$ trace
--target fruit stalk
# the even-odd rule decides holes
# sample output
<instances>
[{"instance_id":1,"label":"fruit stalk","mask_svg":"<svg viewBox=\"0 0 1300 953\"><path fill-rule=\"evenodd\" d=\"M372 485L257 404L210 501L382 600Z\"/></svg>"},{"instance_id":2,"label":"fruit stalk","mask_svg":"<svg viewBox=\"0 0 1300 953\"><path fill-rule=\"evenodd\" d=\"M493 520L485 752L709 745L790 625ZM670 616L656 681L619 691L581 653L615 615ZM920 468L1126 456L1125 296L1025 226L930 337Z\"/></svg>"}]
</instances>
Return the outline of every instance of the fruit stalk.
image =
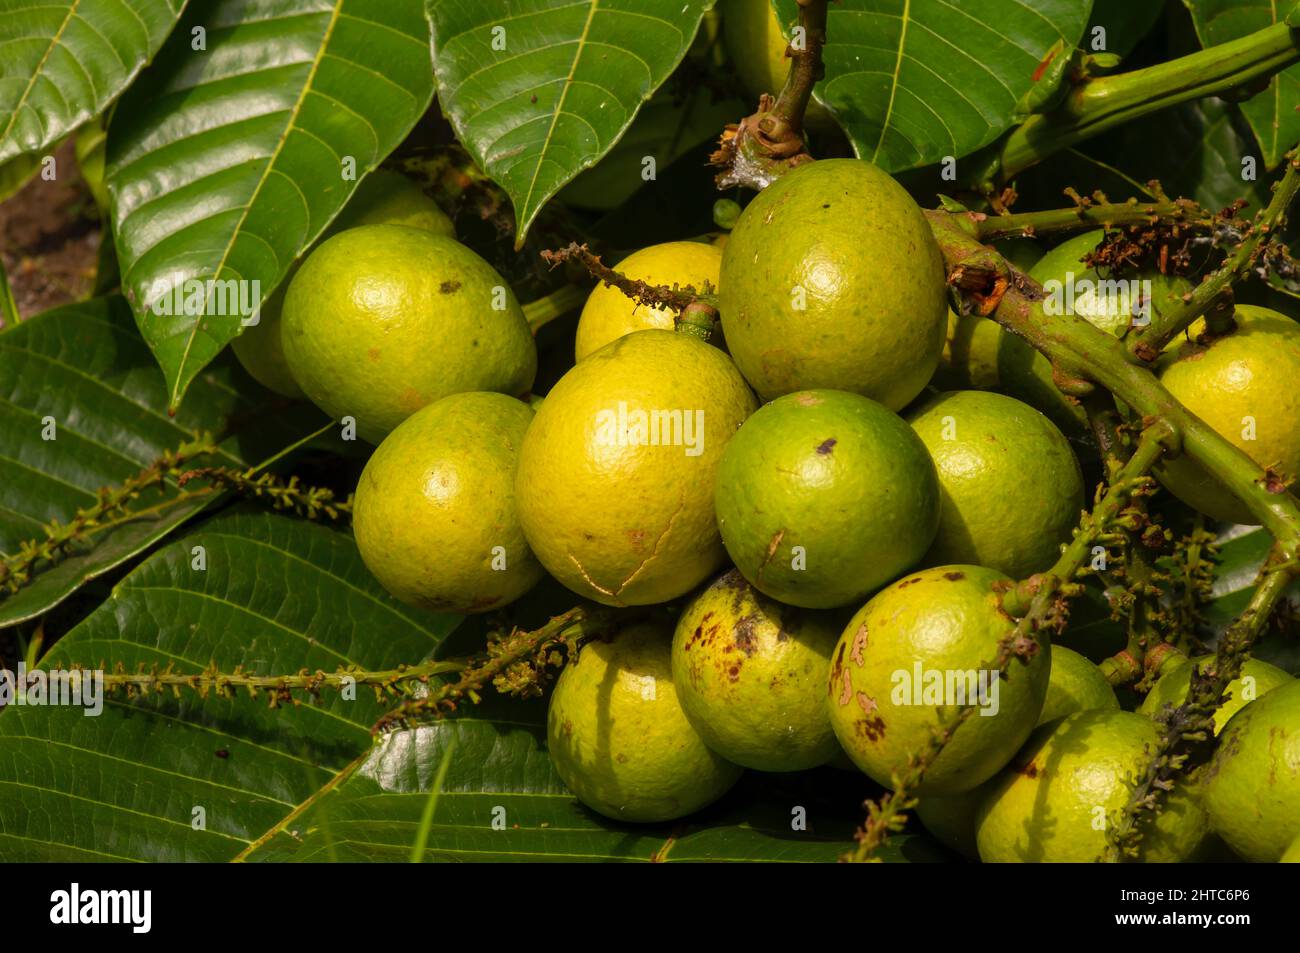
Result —
<instances>
[{"instance_id":1,"label":"fruit stalk","mask_svg":"<svg viewBox=\"0 0 1300 953\"><path fill-rule=\"evenodd\" d=\"M639 615L591 605L579 605L555 617L537 629L529 631L514 630L501 640L489 644L487 655L468 660L460 669L460 676L454 681L446 683L422 698L409 699L383 715L371 730L373 734L438 719L455 710L459 702L467 697L475 704L479 699L479 692L489 684L496 684L499 689L507 692L523 690L536 681L517 678L516 665L537 659L542 666L558 663L559 659L550 655L561 643L571 647L607 632L616 620L623 621Z\"/></svg>"},{"instance_id":2,"label":"fruit stalk","mask_svg":"<svg viewBox=\"0 0 1300 953\"><path fill-rule=\"evenodd\" d=\"M1179 437L1177 451L1186 453L1228 488L1277 540L1287 554L1294 555L1300 545L1300 502L1245 454L1185 409L1120 341L1077 316L1049 314L1043 306L1044 294L1037 282L1010 266L994 249L982 246L975 236L978 227L966 213L926 212L945 258L950 284L958 286L966 297L1005 328L1018 335L1048 357L1062 376L1089 380L1103 386L1147 421L1165 420Z\"/></svg>"},{"instance_id":3,"label":"fruit stalk","mask_svg":"<svg viewBox=\"0 0 1300 953\"><path fill-rule=\"evenodd\" d=\"M1239 675L1250 649L1300 569L1296 559L1275 546L1247 607L1220 638L1212 667L1192 667L1190 691L1185 702L1177 707L1165 707L1154 716L1160 734L1155 749L1151 752L1119 817L1108 826L1108 844L1103 860L1116 863L1137 856L1147 819L1158 814L1177 780L1207 760L1213 751L1215 737L1214 714L1225 701L1228 687Z\"/></svg>"},{"instance_id":4,"label":"fruit stalk","mask_svg":"<svg viewBox=\"0 0 1300 953\"><path fill-rule=\"evenodd\" d=\"M980 213L970 213L974 222L976 237L985 242L993 242L1004 238L1030 237L1046 232L1081 231L1100 227L1115 228L1133 225L1143 226L1159 221L1207 231L1214 227L1217 218L1189 200L1139 202L1133 199L1120 203L1094 203L1081 197L1075 207L999 215L984 215Z\"/></svg>"},{"instance_id":5,"label":"fruit stalk","mask_svg":"<svg viewBox=\"0 0 1300 953\"><path fill-rule=\"evenodd\" d=\"M165 668L128 672L120 668L103 676L105 690L109 693L122 693L129 698L169 692L176 698L185 690L195 691L201 697L233 697L242 689L252 698L267 694L272 708L286 702L296 703L293 692L303 692L315 700L325 688L338 690L357 685L371 685L379 696L410 693L416 684L426 684L432 676L461 670L465 664L460 661L450 660L401 666L390 670L375 671L341 668L334 672L300 670L293 674L251 675L238 668L232 672L221 672L215 665L197 673L175 672L170 664Z\"/></svg>"},{"instance_id":6,"label":"fruit stalk","mask_svg":"<svg viewBox=\"0 0 1300 953\"><path fill-rule=\"evenodd\" d=\"M1183 303L1154 319L1147 327L1135 329L1128 337L1129 348L1132 353L1146 361L1154 360L1169 341L1221 302L1231 303L1231 286L1255 267L1271 236L1279 231L1285 223L1288 210L1300 188L1300 161L1297 149L1293 149L1285 156L1285 173L1273 187L1273 194L1267 207L1258 213L1250 229L1219 269L1207 276Z\"/></svg>"},{"instance_id":7,"label":"fruit stalk","mask_svg":"<svg viewBox=\"0 0 1300 953\"><path fill-rule=\"evenodd\" d=\"M1120 74L1088 79L1074 87L1059 106L1045 114L1033 116L1006 136L1000 151L1000 180L1004 182L1060 150L1105 131L1170 106L1203 97L1218 95L1274 75L1300 60L1300 32L1281 22L1246 36L1157 65Z\"/></svg>"}]
</instances>

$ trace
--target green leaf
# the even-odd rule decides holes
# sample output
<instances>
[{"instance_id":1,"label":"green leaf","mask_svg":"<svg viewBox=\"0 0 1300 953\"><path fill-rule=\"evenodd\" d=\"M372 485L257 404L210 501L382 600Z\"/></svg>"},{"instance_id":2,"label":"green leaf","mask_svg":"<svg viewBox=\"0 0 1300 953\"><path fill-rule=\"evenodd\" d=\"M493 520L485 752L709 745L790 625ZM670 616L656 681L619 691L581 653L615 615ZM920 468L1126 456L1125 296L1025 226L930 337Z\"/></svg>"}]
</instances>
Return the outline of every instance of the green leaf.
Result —
<instances>
[{"instance_id":1,"label":"green leaf","mask_svg":"<svg viewBox=\"0 0 1300 953\"><path fill-rule=\"evenodd\" d=\"M1300 139L1300 64L1289 68L1272 77L1266 89L1240 104L1241 110L1253 130L1261 148L1265 167L1272 170ZM1216 46L1284 21L1293 4L1276 0L1185 0L1191 13L1198 37L1204 47Z\"/></svg>"},{"instance_id":2,"label":"green leaf","mask_svg":"<svg viewBox=\"0 0 1300 953\"><path fill-rule=\"evenodd\" d=\"M442 786L423 856L428 861L738 861L833 862L851 846L858 800L833 806L809 799L807 788L826 787L829 770L806 776L807 786L796 795L782 796L777 780L751 774L716 806L675 824L636 826L616 823L591 812L570 795L556 774L545 750L541 705L513 705L513 712L486 719L477 709L438 724L389 734L348 778L313 803L311 809L251 851L247 859L263 861L405 861L418 837L430 790L448 747L456 749ZM948 859L946 854L918 836L893 837L880 858L889 861ZM807 831L792 830L792 810L806 805Z\"/></svg>"},{"instance_id":3,"label":"green leaf","mask_svg":"<svg viewBox=\"0 0 1300 953\"><path fill-rule=\"evenodd\" d=\"M0 554L13 554L24 540L44 538L43 525L55 519L66 523L79 508L94 503L97 488L119 484L155 461L162 453L207 432L220 441L220 455L211 463L246 466L260 461L322 425L321 415L306 404L284 409L280 400L253 383L231 358L212 366L196 381L194 398L176 416L168 416L164 383L121 297L93 300L52 310L0 333ZM164 492L148 491L133 509L134 516L106 525L94 538L94 545L37 574L29 585L0 602L0 627L27 620L49 610L85 583L136 555L213 501L213 494L189 488L181 502L163 507L181 493L171 484Z\"/></svg>"},{"instance_id":4,"label":"green leaf","mask_svg":"<svg viewBox=\"0 0 1300 953\"><path fill-rule=\"evenodd\" d=\"M10 706L0 717L0 851L9 860L98 860L221 861L231 859L313 797L372 745L369 729L383 709L371 690L360 686L351 702L335 691L322 691L320 702L270 709L265 699L156 695L107 699L99 717L88 717L82 708ZM349 534L293 517L243 507L222 513L152 555L116 586L111 597L59 642L41 664L45 668L121 663L129 672L141 664L197 673L214 663L227 673L241 666L252 675L334 670L346 665L383 670L427 657L458 619L407 608L386 595L365 569ZM207 569L193 569L195 547L203 547ZM195 829L196 808L203 808L204 827Z\"/></svg>"},{"instance_id":5,"label":"green leaf","mask_svg":"<svg viewBox=\"0 0 1300 953\"><path fill-rule=\"evenodd\" d=\"M948 156L962 157L991 142L1010 127L1017 102L1032 88L1040 63L1056 42L1072 48L1078 43L1088 19L1091 0L962 0L842 0L830 6L824 55L826 77L815 89L816 97L833 112L849 136L858 155L892 172L936 163ZM796 0L772 0L787 31L797 18Z\"/></svg>"},{"instance_id":6,"label":"green leaf","mask_svg":"<svg viewBox=\"0 0 1300 953\"><path fill-rule=\"evenodd\" d=\"M23 154L0 164L0 203L15 194L35 176L41 165L42 157L35 154Z\"/></svg>"},{"instance_id":7,"label":"green leaf","mask_svg":"<svg viewBox=\"0 0 1300 953\"><path fill-rule=\"evenodd\" d=\"M114 0L108 3L91 0L0 0L0 46L5 52L0 61L0 164L20 154L51 149L58 141L95 116L117 98L156 53L178 19L185 0Z\"/></svg>"},{"instance_id":8,"label":"green leaf","mask_svg":"<svg viewBox=\"0 0 1300 953\"><path fill-rule=\"evenodd\" d=\"M224 306L207 281L258 282L263 300L280 283L294 259L328 226L362 178L401 142L428 106L433 92L428 23L420 0L216 0L193 7L156 61L117 106L108 133L107 182L114 211L114 234L124 287L144 336L167 377L169 406L176 407L194 377L240 331L241 312ZM200 313L170 316L155 308L174 289L208 288ZM346 179L349 160L355 163L355 179Z\"/></svg>"},{"instance_id":9,"label":"green leaf","mask_svg":"<svg viewBox=\"0 0 1300 953\"><path fill-rule=\"evenodd\" d=\"M562 186L603 157L627 130L642 103L650 97L684 57L711 0L525 0L505 6L474 0L430 0L440 106L481 167L506 190L515 206L518 247L541 208Z\"/></svg>"}]
</instances>

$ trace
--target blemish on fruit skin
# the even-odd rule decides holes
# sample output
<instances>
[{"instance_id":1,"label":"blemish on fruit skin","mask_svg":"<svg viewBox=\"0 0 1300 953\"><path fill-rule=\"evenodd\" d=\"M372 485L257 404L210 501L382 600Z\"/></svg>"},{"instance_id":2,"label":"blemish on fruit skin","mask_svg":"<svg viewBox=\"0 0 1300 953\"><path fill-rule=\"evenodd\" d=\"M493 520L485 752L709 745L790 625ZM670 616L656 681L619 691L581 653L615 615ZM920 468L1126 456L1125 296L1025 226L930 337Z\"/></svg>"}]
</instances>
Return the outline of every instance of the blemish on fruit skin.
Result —
<instances>
[{"instance_id":1,"label":"blemish on fruit skin","mask_svg":"<svg viewBox=\"0 0 1300 953\"><path fill-rule=\"evenodd\" d=\"M867 645L868 637L868 630L864 621L859 627L855 634L852 649L849 657L860 667L865 664L863 653Z\"/></svg>"},{"instance_id":2,"label":"blemish on fruit skin","mask_svg":"<svg viewBox=\"0 0 1300 953\"><path fill-rule=\"evenodd\" d=\"M843 688L838 702L840 706L845 706L852 700L853 692L850 672L846 671L843 672Z\"/></svg>"},{"instance_id":3,"label":"blemish on fruit skin","mask_svg":"<svg viewBox=\"0 0 1300 953\"><path fill-rule=\"evenodd\" d=\"M870 714L878 709L877 702L863 692L856 692L856 699L859 706L865 714Z\"/></svg>"},{"instance_id":4,"label":"blemish on fruit skin","mask_svg":"<svg viewBox=\"0 0 1300 953\"><path fill-rule=\"evenodd\" d=\"M739 662L729 667L727 673L731 682L735 682L739 680L741 665Z\"/></svg>"},{"instance_id":5,"label":"blemish on fruit skin","mask_svg":"<svg viewBox=\"0 0 1300 953\"><path fill-rule=\"evenodd\" d=\"M833 448L838 441L834 438L829 438L822 443L817 447L816 452L821 455L827 455L833 452Z\"/></svg>"},{"instance_id":6,"label":"blemish on fruit skin","mask_svg":"<svg viewBox=\"0 0 1300 953\"><path fill-rule=\"evenodd\" d=\"M371 347L373 348L368 349L367 354L368 359L374 362L378 362L381 357L380 349Z\"/></svg>"},{"instance_id":7,"label":"blemish on fruit skin","mask_svg":"<svg viewBox=\"0 0 1300 953\"><path fill-rule=\"evenodd\" d=\"M810 393L798 393L794 398L795 402L802 406L815 406L823 403L822 398Z\"/></svg>"},{"instance_id":8,"label":"blemish on fruit skin","mask_svg":"<svg viewBox=\"0 0 1300 953\"><path fill-rule=\"evenodd\" d=\"M736 650L743 651L747 657L751 657L758 651L758 640L755 633L756 624L758 620L757 615L751 614L737 621L733 630L733 643Z\"/></svg>"},{"instance_id":9,"label":"blemish on fruit skin","mask_svg":"<svg viewBox=\"0 0 1300 953\"><path fill-rule=\"evenodd\" d=\"M845 652L845 645L841 642L839 645L835 660L831 670L830 681L830 691L834 692L834 685L839 682L843 668L843 660Z\"/></svg>"},{"instance_id":10,"label":"blemish on fruit skin","mask_svg":"<svg viewBox=\"0 0 1300 953\"><path fill-rule=\"evenodd\" d=\"M875 742L883 738L885 731L885 725L882 719L877 715L876 717L859 719L855 723L855 729L858 734L864 736L869 742Z\"/></svg>"},{"instance_id":11,"label":"blemish on fruit skin","mask_svg":"<svg viewBox=\"0 0 1300 953\"><path fill-rule=\"evenodd\" d=\"M965 573L958 571L951 571L944 574L944 578L947 580L956 582L965 578Z\"/></svg>"},{"instance_id":12,"label":"blemish on fruit skin","mask_svg":"<svg viewBox=\"0 0 1300 953\"><path fill-rule=\"evenodd\" d=\"M1022 768L1019 773L1028 778L1033 779L1037 777L1039 772L1037 766L1031 761Z\"/></svg>"},{"instance_id":13,"label":"blemish on fruit skin","mask_svg":"<svg viewBox=\"0 0 1300 953\"><path fill-rule=\"evenodd\" d=\"M453 280L449 280L441 283L439 287L440 294L452 294L459 290L462 286L461 282Z\"/></svg>"}]
</instances>

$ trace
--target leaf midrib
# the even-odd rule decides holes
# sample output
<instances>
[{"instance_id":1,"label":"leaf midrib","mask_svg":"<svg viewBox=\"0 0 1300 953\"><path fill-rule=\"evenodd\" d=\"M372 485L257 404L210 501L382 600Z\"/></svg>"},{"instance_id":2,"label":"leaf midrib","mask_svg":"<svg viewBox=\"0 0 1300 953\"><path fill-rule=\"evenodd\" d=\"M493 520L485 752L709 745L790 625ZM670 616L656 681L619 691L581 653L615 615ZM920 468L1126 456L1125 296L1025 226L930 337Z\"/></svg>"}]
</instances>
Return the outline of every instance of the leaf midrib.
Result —
<instances>
[{"instance_id":1,"label":"leaf midrib","mask_svg":"<svg viewBox=\"0 0 1300 953\"><path fill-rule=\"evenodd\" d=\"M28 100L40 76L54 49L60 45L64 33L80 7L81 0L73 0L66 16L41 58L26 87L16 103L4 130L0 134L0 144L4 143L9 137L23 107L27 105Z\"/></svg>"},{"instance_id":2,"label":"leaf midrib","mask_svg":"<svg viewBox=\"0 0 1300 953\"><path fill-rule=\"evenodd\" d=\"M213 274L214 281L220 279L242 229L264 186L269 179L291 133L295 128L304 103L313 86L316 75L340 17L344 0L335 0L330 18L297 99L289 112L285 126L260 176L253 193L241 211ZM190 361L190 354L203 322L197 320L191 328L171 388L169 407L174 410L179 405L180 395L187 385L185 373ZM210 297L205 300L204 309L205 314Z\"/></svg>"}]
</instances>

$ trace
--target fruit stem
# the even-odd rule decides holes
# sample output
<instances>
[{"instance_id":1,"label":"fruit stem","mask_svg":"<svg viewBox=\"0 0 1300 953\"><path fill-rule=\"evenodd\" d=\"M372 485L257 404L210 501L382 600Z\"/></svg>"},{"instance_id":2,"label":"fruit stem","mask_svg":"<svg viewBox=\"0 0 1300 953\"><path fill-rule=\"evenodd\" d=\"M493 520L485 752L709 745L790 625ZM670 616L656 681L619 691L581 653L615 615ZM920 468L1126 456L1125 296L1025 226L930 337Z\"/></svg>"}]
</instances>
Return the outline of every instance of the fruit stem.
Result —
<instances>
[{"instance_id":1,"label":"fruit stem","mask_svg":"<svg viewBox=\"0 0 1300 953\"><path fill-rule=\"evenodd\" d=\"M608 286L616 288L627 296L648 307L668 309L678 313L685 312L693 303L705 303L716 309L716 291L707 281L700 292L690 285L669 287L632 279L603 264L601 258L590 251L587 245L574 242L559 250L544 250L541 254L544 260L552 267L575 258L595 277Z\"/></svg>"},{"instance_id":2,"label":"fruit stem","mask_svg":"<svg viewBox=\"0 0 1300 953\"><path fill-rule=\"evenodd\" d=\"M1162 809L1175 783L1207 760L1214 749L1215 734L1214 715L1225 701L1228 686L1239 677L1246 656L1292 582L1300 575L1300 565L1293 555L1276 545L1265 565L1248 607L1221 636L1212 665L1192 666L1189 694L1181 706L1166 705L1153 716L1159 733L1155 747L1150 753L1123 809L1107 829L1108 845L1102 859L1111 863L1138 857L1144 829Z\"/></svg>"},{"instance_id":3,"label":"fruit stem","mask_svg":"<svg viewBox=\"0 0 1300 953\"><path fill-rule=\"evenodd\" d=\"M1248 231L1219 269L1206 277L1199 286L1176 307L1152 320L1150 324L1142 328L1134 328L1128 336L1129 350L1147 362L1156 360L1166 344L1198 318L1219 305L1225 305L1230 312L1232 301L1231 286L1254 269L1261 252L1266 251L1272 235L1279 233L1284 225L1289 208L1300 188L1300 146L1285 155L1285 174L1273 187L1273 194L1267 207L1258 213Z\"/></svg>"},{"instance_id":4,"label":"fruit stem","mask_svg":"<svg viewBox=\"0 0 1300 953\"><path fill-rule=\"evenodd\" d=\"M760 191L790 169L812 160L803 135L804 116L815 85L824 75L822 52L826 39L828 0L798 0L802 44L797 49L792 43L786 51L792 62L784 84L777 98L765 93L761 96L757 111L725 129L709 162L720 169L715 179L719 190L740 186Z\"/></svg>"},{"instance_id":5,"label":"fruit stem","mask_svg":"<svg viewBox=\"0 0 1300 953\"><path fill-rule=\"evenodd\" d=\"M1004 138L999 154L1002 183L1058 151L1100 133L1165 108L1202 97L1218 95L1266 79L1300 60L1300 34L1284 23L1277 23L1252 34L1147 68L1084 80L1075 86L1058 107L1046 113L1033 116Z\"/></svg>"},{"instance_id":6,"label":"fruit stem","mask_svg":"<svg viewBox=\"0 0 1300 953\"><path fill-rule=\"evenodd\" d=\"M583 289L571 284L566 284L546 295L522 306L523 313L531 331L535 335L542 326L583 305L587 292Z\"/></svg>"},{"instance_id":7,"label":"fruit stem","mask_svg":"<svg viewBox=\"0 0 1300 953\"><path fill-rule=\"evenodd\" d=\"M466 661L455 681L445 683L421 698L409 698L382 716L372 729L374 734L439 719L455 710L463 699L476 703L480 700L479 692L491 684L503 691L525 694L528 686L538 688L535 676L528 678L519 677L518 666L532 660L539 668L560 663L551 651L562 645L572 648L582 642L604 634L615 625L640 616L643 610L618 610L586 604L572 608L552 618L544 625L532 631L514 629L503 638L489 642L487 653Z\"/></svg>"},{"instance_id":8,"label":"fruit stem","mask_svg":"<svg viewBox=\"0 0 1300 953\"><path fill-rule=\"evenodd\" d=\"M1046 296L1037 282L1008 264L994 249L980 245L962 221L964 213L926 212L945 259L950 283L959 289L966 300L962 308L968 312L977 306L1009 331L1027 340L1068 376L1088 378L1111 392L1149 423L1163 419L1180 436L1180 448L1228 488L1272 534L1287 553L1294 555L1300 545L1300 504L1273 475L1266 474L1252 459L1183 407L1119 340L1077 316L1051 314L1042 306Z\"/></svg>"},{"instance_id":9,"label":"fruit stem","mask_svg":"<svg viewBox=\"0 0 1300 953\"><path fill-rule=\"evenodd\" d=\"M1099 228L1116 228L1133 225L1144 226L1157 221L1180 224L1189 229L1210 230L1215 224L1216 218L1189 200L1140 202L1134 198L1122 203L1094 202L1080 197L1075 207L991 216L980 212L953 213L968 217L971 223L970 232L984 242L992 242L1006 238L1033 237L1045 232L1068 232Z\"/></svg>"},{"instance_id":10,"label":"fruit stem","mask_svg":"<svg viewBox=\"0 0 1300 953\"><path fill-rule=\"evenodd\" d=\"M1148 473L1164 453L1168 452L1176 442L1173 429L1158 420L1143 432L1133 453L1126 462L1114 470L1104 490L1100 487L1094 508L1082 516L1081 524L1055 564L1043 573L1036 574L1003 593L1002 608L1012 616L1023 617L1030 611L1035 601L1044 591L1055 592L1074 578L1091 557L1093 546L1114 528L1123 510L1134 496L1151 486Z\"/></svg>"}]
</instances>

